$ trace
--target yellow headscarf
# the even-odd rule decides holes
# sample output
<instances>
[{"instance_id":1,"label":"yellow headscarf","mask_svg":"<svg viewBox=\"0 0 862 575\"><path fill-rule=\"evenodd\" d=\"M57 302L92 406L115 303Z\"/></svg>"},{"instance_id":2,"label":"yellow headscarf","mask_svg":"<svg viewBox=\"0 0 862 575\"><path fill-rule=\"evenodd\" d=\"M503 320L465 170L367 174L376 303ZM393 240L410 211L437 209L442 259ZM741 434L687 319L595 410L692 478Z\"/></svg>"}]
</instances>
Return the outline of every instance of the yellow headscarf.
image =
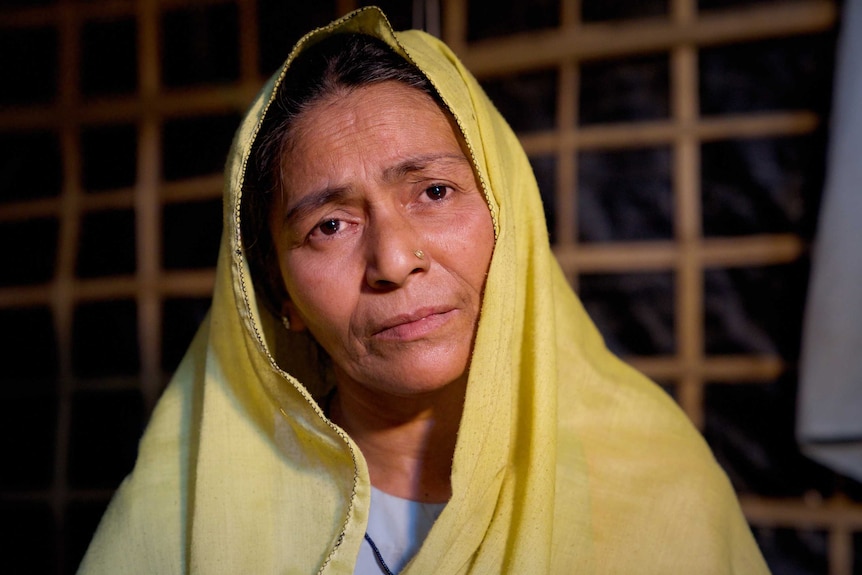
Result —
<instances>
[{"instance_id":1,"label":"yellow headscarf","mask_svg":"<svg viewBox=\"0 0 862 575\"><path fill-rule=\"evenodd\" d=\"M559 269L550 249L538 189L527 159L517 139L476 82L446 46L420 31L394 33L379 10L364 8L308 35L298 43L286 65L304 48L333 33L356 32L379 37L428 76L460 127L488 201L498 238L488 276L453 465L451 499L405 574L653 573L658 574L763 573L767 571L730 486L699 434L662 390L610 354ZM287 333L256 299L240 235L241 193L248 154L283 70L266 85L237 133L228 161L225 185L225 222L212 309L155 411L140 446L137 464L112 501L81 567L81 573L302 573L351 574L367 523L370 494L369 474L361 452L345 433L326 418L315 399L323 388L303 336Z\"/></svg>"}]
</instances>

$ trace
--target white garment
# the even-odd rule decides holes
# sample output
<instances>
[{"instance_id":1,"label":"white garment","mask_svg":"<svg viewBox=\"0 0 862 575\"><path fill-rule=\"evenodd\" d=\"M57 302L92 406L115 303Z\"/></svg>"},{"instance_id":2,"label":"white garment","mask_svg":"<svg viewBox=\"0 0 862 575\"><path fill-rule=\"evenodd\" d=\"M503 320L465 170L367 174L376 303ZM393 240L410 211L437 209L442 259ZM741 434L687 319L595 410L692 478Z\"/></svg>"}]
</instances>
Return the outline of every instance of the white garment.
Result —
<instances>
[{"instance_id":1,"label":"white garment","mask_svg":"<svg viewBox=\"0 0 862 575\"><path fill-rule=\"evenodd\" d=\"M383 492L372 486L369 519L366 532L376 545L388 568L394 573L400 572L418 551L446 504L442 503L422 503L400 498ZM376 558L370 545L367 540L362 543L354 571L354 575L379 575L384 573Z\"/></svg>"},{"instance_id":2,"label":"white garment","mask_svg":"<svg viewBox=\"0 0 862 575\"><path fill-rule=\"evenodd\" d=\"M862 3L845 2L836 71L827 174L816 242L813 254L813 270L806 314L801 370L797 431L798 438L805 453L838 472L862 481L862 337L862 223L862 164L859 159L859 151L862 146L862 117L858 110L862 95Z\"/></svg>"}]
</instances>

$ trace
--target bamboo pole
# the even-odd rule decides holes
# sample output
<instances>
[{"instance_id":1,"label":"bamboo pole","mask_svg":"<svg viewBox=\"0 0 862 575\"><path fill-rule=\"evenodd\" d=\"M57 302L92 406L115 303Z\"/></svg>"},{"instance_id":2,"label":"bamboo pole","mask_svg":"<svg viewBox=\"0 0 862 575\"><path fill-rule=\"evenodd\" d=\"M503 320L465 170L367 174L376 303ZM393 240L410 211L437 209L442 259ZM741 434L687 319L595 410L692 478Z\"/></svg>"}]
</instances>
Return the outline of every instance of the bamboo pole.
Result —
<instances>
[{"instance_id":1,"label":"bamboo pole","mask_svg":"<svg viewBox=\"0 0 862 575\"><path fill-rule=\"evenodd\" d=\"M456 50L469 70L481 77L514 73L522 70L548 67L564 60L602 59L670 50L681 45L707 46L736 43L791 35L821 32L833 28L839 14L834 2L826 0L808 0L703 13L698 17L641 19L620 22L584 24L576 35L562 28L513 35L475 42Z\"/></svg>"}]
</instances>

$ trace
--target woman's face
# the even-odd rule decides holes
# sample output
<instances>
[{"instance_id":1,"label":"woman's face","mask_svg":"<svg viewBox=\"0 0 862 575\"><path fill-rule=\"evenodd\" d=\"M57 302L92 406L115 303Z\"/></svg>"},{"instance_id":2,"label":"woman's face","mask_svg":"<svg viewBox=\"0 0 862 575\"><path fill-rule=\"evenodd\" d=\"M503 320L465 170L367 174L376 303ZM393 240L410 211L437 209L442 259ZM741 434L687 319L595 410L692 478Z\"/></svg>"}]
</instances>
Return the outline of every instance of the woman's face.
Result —
<instances>
[{"instance_id":1,"label":"woman's face","mask_svg":"<svg viewBox=\"0 0 862 575\"><path fill-rule=\"evenodd\" d=\"M466 376L482 300L482 291L494 245L494 233L488 205L449 118L427 94L391 80L328 97L301 114L293 125L291 143L283 159L284 193L275 201L270 224L289 300L284 307L294 329L308 329L333 360L339 384L356 383L369 390L403 396L436 390Z\"/></svg>"}]
</instances>

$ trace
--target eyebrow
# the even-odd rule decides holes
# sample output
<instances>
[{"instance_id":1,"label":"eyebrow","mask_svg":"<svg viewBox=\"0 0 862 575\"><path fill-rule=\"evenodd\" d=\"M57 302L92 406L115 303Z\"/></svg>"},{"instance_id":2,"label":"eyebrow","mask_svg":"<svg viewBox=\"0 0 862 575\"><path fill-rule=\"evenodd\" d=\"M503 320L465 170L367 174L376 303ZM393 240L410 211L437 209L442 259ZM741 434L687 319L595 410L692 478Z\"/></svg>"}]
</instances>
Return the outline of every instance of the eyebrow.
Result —
<instances>
[{"instance_id":1,"label":"eyebrow","mask_svg":"<svg viewBox=\"0 0 862 575\"><path fill-rule=\"evenodd\" d=\"M289 225L305 217L319 208L328 204L341 202L350 192L349 187L326 187L306 194L287 210L283 219L284 225ZM462 163L469 166L471 164L463 154L440 153L420 155L408 158L384 170L383 177L384 181L389 182L396 181L411 173L422 171L431 164L438 163Z\"/></svg>"},{"instance_id":2,"label":"eyebrow","mask_svg":"<svg viewBox=\"0 0 862 575\"><path fill-rule=\"evenodd\" d=\"M395 181L413 172L421 171L427 168L429 164L438 163L461 163L469 165L469 162L463 154L441 153L437 154L428 154L411 157L404 160L395 165L384 170L383 179L388 182Z\"/></svg>"},{"instance_id":3,"label":"eyebrow","mask_svg":"<svg viewBox=\"0 0 862 575\"><path fill-rule=\"evenodd\" d=\"M335 203L341 201L348 193L348 189L344 187L337 187L335 188L326 188L309 193L304 196L288 209L283 220L284 225L289 225L305 217L309 214L321 207L331 203Z\"/></svg>"}]
</instances>

